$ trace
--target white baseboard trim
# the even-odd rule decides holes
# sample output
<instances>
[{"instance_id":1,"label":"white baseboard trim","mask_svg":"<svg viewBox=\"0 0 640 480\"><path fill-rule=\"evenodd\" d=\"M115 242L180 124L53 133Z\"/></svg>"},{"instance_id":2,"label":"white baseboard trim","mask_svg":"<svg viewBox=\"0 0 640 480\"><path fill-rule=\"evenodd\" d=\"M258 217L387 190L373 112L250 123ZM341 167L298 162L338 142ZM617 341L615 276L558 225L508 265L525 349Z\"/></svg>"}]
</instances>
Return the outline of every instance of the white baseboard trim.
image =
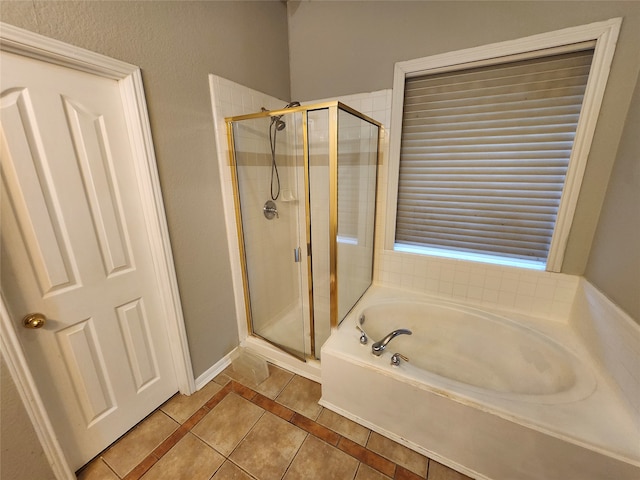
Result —
<instances>
[{"instance_id":1,"label":"white baseboard trim","mask_svg":"<svg viewBox=\"0 0 640 480\"><path fill-rule=\"evenodd\" d=\"M239 347L236 347L230 352L208 369L195 379L196 390L199 390L212 380L231 364L232 360L236 357Z\"/></svg>"}]
</instances>

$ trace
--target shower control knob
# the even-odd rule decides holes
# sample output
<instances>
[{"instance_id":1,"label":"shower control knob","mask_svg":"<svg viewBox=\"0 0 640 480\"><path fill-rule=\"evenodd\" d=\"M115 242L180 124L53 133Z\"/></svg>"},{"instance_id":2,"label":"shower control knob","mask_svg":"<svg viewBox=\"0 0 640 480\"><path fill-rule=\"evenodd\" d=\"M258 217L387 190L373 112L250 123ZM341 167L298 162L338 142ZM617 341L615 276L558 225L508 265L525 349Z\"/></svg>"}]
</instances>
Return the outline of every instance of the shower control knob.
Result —
<instances>
[{"instance_id":1,"label":"shower control knob","mask_svg":"<svg viewBox=\"0 0 640 480\"><path fill-rule=\"evenodd\" d=\"M265 217L269 220L273 219L275 217L279 218L277 207L274 201L270 200L269 200L264 204L263 209L263 213Z\"/></svg>"}]
</instances>

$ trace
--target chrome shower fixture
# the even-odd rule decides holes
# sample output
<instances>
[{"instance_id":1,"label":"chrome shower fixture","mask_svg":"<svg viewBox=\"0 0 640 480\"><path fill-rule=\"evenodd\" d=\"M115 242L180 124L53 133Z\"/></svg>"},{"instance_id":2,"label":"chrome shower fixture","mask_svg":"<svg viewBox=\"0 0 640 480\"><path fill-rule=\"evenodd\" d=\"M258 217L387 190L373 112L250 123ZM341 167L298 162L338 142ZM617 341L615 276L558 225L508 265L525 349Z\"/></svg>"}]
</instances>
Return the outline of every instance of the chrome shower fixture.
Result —
<instances>
[{"instance_id":1,"label":"chrome shower fixture","mask_svg":"<svg viewBox=\"0 0 640 480\"><path fill-rule=\"evenodd\" d=\"M277 131L282 131L286 127L286 123L278 117L272 117L271 121L273 125L273 123L275 123L275 127Z\"/></svg>"},{"instance_id":2,"label":"chrome shower fixture","mask_svg":"<svg viewBox=\"0 0 640 480\"><path fill-rule=\"evenodd\" d=\"M281 121L282 115L278 115L271 118L271 125L275 124L275 127L277 131L281 131L286 127L286 123L282 120ZM301 105L299 101L294 101L289 103L283 108L286 109L296 107ZM263 111L267 111L265 110L263 106Z\"/></svg>"},{"instance_id":3,"label":"chrome shower fixture","mask_svg":"<svg viewBox=\"0 0 640 480\"><path fill-rule=\"evenodd\" d=\"M280 194L280 182L276 159L276 144L277 132L285 129L286 124L282 119L282 115L278 115L271 117L271 122L269 128L269 135L272 159L271 180L270 182L271 198L274 201L278 199ZM299 101L294 101L287 104L284 108L286 109L296 107L301 105ZM276 181L276 187L274 193L274 176ZM263 106L262 111L267 111Z\"/></svg>"}]
</instances>

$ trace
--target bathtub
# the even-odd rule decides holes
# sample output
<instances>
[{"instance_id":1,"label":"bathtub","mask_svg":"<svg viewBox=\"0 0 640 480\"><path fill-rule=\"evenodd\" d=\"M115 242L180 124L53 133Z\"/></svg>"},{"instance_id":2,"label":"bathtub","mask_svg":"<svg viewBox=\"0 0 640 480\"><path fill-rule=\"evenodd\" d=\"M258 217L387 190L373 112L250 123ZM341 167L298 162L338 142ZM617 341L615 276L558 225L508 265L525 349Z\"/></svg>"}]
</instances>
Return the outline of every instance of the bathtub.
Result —
<instances>
[{"instance_id":1,"label":"bathtub","mask_svg":"<svg viewBox=\"0 0 640 480\"><path fill-rule=\"evenodd\" d=\"M322 405L474 478L483 479L545 480L640 479L640 436L637 423L607 377L566 324L514 314L505 315L390 288L377 286L370 289L322 348ZM371 344L393 330L407 327L413 334L395 337L379 358L371 354ZM362 326L369 338L368 345L360 345L357 326L362 315L364 319ZM409 358L396 367L390 364L391 354L398 352Z\"/></svg>"}]
</instances>

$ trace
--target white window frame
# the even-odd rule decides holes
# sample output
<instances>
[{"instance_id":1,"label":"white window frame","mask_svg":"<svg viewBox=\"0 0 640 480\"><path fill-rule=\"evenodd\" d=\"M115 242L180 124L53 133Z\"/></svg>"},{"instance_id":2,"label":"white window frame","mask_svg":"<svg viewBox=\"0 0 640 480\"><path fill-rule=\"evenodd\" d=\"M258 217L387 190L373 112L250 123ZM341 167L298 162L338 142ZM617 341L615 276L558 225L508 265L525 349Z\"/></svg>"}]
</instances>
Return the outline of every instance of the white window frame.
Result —
<instances>
[{"instance_id":1,"label":"white window frame","mask_svg":"<svg viewBox=\"0 0 640 480\"><path fill-rule=\"evenodd\" d=\"M582 109L578 123L557 217L546 266L547 271L560 272L594 133L621 24L623 18L614 18L608 20L503 42L396 63L394 73L390 134L388 184L385 241L385 250L394 250L399 171L405 79L409 77L438 73L448 70L467 68L471 63L475 67L500 63L504 57L517 55L519 60L539 56L540 50L557 49L571 51L573 45L595 41L593 61L585 91Z\"/></svg>"}]
</instances>

